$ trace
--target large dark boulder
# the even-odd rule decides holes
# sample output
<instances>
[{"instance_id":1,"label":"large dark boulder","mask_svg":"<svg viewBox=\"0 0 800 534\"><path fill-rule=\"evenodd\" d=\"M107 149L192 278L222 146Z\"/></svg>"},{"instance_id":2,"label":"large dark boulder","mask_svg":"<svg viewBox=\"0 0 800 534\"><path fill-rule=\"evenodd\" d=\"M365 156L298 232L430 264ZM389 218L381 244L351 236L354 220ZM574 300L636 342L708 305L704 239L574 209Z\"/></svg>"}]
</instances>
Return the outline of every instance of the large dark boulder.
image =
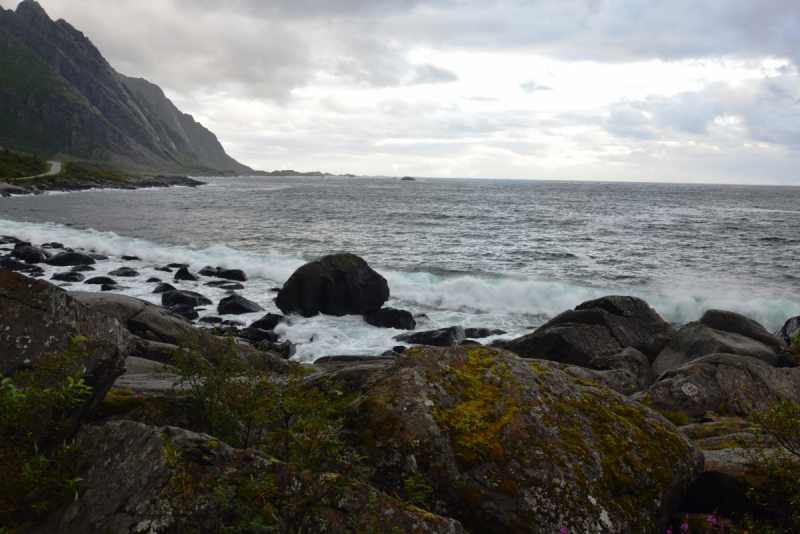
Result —
<instances>
[{"instance_id":1,"label":"large dark boulder","mask_svg":"<svg viewBox=\"0 0 800 534\"><path fill-rule=\"evenodd\" d=\"M332 477L320 473L319 481L304 479L285 464L272 459L255 449L239 450L206 434L201 434L175 427L153 427L130 421L85 426L76 437L78 469L83 479L79 498L55 511L41 524L29 530L30 534L154 533L167 534L214 534L225 528L239 527L245 522L234 514L237 509L281 508L283 502L293 502L298 506L297 515L303 514L303 495L312 495L315 483L324 484ZM349 531L366 510L370 515L390 523L398 534L468 534L457 521L427 513L382 494L373 487L363 484L348 485L348 493L332 493L310 505L319 505L304 524L303 532L315 534ZM263 493L244 489L269 485L270 491Z\"/></svg>"},{"instance_id":2,"label":"large dark boulder","mask_svg":"<svg viewBox=\"0 0 800 534\"><path fill-rule=\"evenodd\" d=\"M174 276L174 280L179 281L198 281L199 277L189 271L187 267L180 267Z\"/></svg>"},{"instance_id":3,"label":"large dark boulder","mask_svg":"<svg viewBox=\"0 0 800 534\"><path fill-rule=\"evenodd\" d=\"M277 314L268 313L268 314L261 318L251 323L250 327L265 330L273 330L277 325L285 320L284 316Z\"/></svg>"},{"instance_id":4,"label":"large dark boulder","mask_svg":"<svg viewBox=\"0 0 800 534\"><path fill-rule=\"evenodd\" d=\"M500 329L477 328L465 328L465 334L467 338L472 339L479 339L489 337L495 335L500 335L508 333Z\"/></svg>"},{"instance_id":5,"label":"large dark boulder","mask_svg":"<svg viewBox=\"0 0 800 534\"><path fill-rule=\"evenodd\" d=\"M45 261L48 265L57 266L69 266L92 265L96 264L96 260L87 254L76 252L62 252L52 257Z\"/></svg>"},{"instance_id":6,"label":"large dark boulder","mask_svg":"<svg viewBox=\"0 0 800 534\"><path fill-rule=\"evenodd\" d=\"M238 269L218 269L215 275L216 277L234 281L243 282L248 281L248 277L242 270Z\"/></svg>"},{"instance_id":7,"label":"large dark boulder","mask_svg":"<svg viewBox=\"0 0 800 534\"><path fill-rule=\"evenodd\" d=\"M800 316L788 319L781 329L775 334L783 340L788 344L790 344L795 336L800 335Z\"/></svg>"},{"instance_id":8,"label":"large dark boulder","mask_svg":"<svg viewBox=\"0 0 800 534\"><path fill-rule=\"evenodd\" d=\"M11 252L12 256L29 264L43 263L50 258L51 254L45 250L35 247L27 246L16 248Z\"/></svg>"},{"instance_id":9,"label":"large dark boulder","mask_svg":"<svg viewBox=\"0 0 800 534\"><path fill-rule=\"evenodd\" d=\"M402 491L405 480L414 475L433 488L433 511L459 520L471 532L553 534L564 528L569 532L609 532L631 534L663 534L669 516L702 469L703 453L669 421L640 404L602 387L591 386L562 372L557 363L522 359L506 351L481 347L473 349L457 348L412 348L382 372L372 377L363 396L348 406L343 434L373 469L369 481L384 492Z\"/></svg>"},{"instance_id":10,"label":"large dark boulder","mask_svg":"<svg viewBox=\"0 0 800 534\"><path fill-rule=\"evenodd\" d=\"M770 333L761 324L742 315L733 312L720 310L709 310L704 313L699 322L706 326L715 330L736 334L755 340L769 347L778 354L787 347L787 343L780 337Z\"/></svg>"},{"instance_id":11,"label":"large dark boulder","mask_svg":"<svg viewBox=\"0 0 800 534\"><path fill-rule=\"evenodd\" d=\"M657 376L697 359L711 354L724 353L753 357L764 361L773 366L778 364L779 360L775 352L770 348L762 343L741 335L712 329L699 322L691 322L682 326L653 362L653 370Z\"/></svg>"},{"instance_id":12,"label":"large dark boulder","mask_svg":"<svg viewBox=\"0 0 800 534\"><path fill-rule=\"evenodd\" d=\"M213 304L211 300L197 292L185 290L176 290L172 291L167 291L162 293L162 305L168 307L180 304L185 304L194 307Z\"/></svg>"},{"instance_id":13,"label":"large dark boulder","mask_svg":"<svg viewBox=\"0 0 800 534\"><path fill-rule=\"evenodd\" d=\"M245 298L240 295L231 295L222 299L221 299L217 307L218 315L239 314L252 313L265 310L260 305Z\"/></svg>"},{"instance_id":14,"label":"large dark boulder","mask_svg":"<svg viewBox=\"0 0 800 534\"><path fill-rule=\"evenodd\" d=\"M31 272L36 266L15 260L12 256L5 256L0 259L0 267L11 271L20 272Z\"/></svg>"},{"instance_id":15,"label":"large dark boulder","mask_svg":"<svg viewBox=\"0 0 800 534\"><path fill-rule=\"evenodd\" d=\"M95 268L88 265L78 265L69 270L72 272L91 272L95 271Z\"/></svg>"},{"instance_id":16,"label":"large dark boulder","mask_svg":"<svg viewBox=\"0 0 800 534\"><path fill-rule=\"evenodd\" d=\"M646 356L642 353L633 348L629 347L618 353L610 355L599 356L591 360L588 365L589 368L599 371L623 371L629 373L633 378L635 386L634 391L640 391L649 388L655 381L655 376L651 366Z\"/></svg>"},{"instance_id":17,"label":"large dark boulder","mask_svg":"<svg viewBox=\"0 0 800 534\"><path fill-rule=\"evenodd\" d=\"M692 417L702 416L708 412L724 415L746 416L754 409L762 411L772 402L800 398L800 368L776 368L759 359L731 354L712 354L694 360L684 365L666 372L647 390L633 396L662 411L685 413Z\"/></svg>"},{"instance_id":18,"label":"large dark boulder","mask_svg":"<svg viewBox=\"0 0 800 534\"><path fill-rule=\"evenodd\" d=\"M68 271L54 274L51 278L51 280L67 282L81 282L85 280L85 276L79 272L74 272Z\"/></svg>"},{"instance_id":19,"label":"large dark boulder","mask_svg":"<svg viewBox=\"0 0 800 534\"><path fill-rule=\"evenodd\" d=\"M643 299L627 296L608 296L580 304L573 310L569 310L560 314L540 327L531 334L510 341L503 347L525 358L543 359L587 367L589 361L598 356L616 353L629 346L649 355L654 338L671 334L673 330Z\"/></svg>"},{"instance_id":20,"label":"large dark boulder","mask_svg":"<svg viewBox=\"0 0 800 534\"><path fill-rule=\"evenodd\" d=\"M134 269L129 267L122 267L116 270L107 273L111 276L124 277L137 277L140 273Z\"/></svg>"},{"instance_id":21,"label":"large dark boulder","mask_svg":"<svg viewBox=\"0 0 800 534\"><path fill-rule=\"evenodd\" d=\"M369 267L363 259L352 254L337 254L325 256L315 261L307 263L294 272L277 295L276 304L284 314L295 314L310 317L321 313L334 316L359 315L371 310L380 308L388 299L390 294L387 281L379 274Z\"/></svg>"},{"instance_id":22,"label":"large dark boulder","mask_svg":"<svg viewBox=\"0 0 800 534\"><path fill-rule=\"evenodd\" d=\"M451 347L466 339L463 328L459 326L455 326L447 328L396 335L392 339L405 343L439 347Z\"/></svg>"},{"instance_id":23,"label":"large dark boulder","mask_svg":"<svg viewBox=\"0 0 800 534\"><path fill-rule=\"evenodd\" d=\"M178 289L168 283L162 282L157 285L151 293L158 294L164 293L170 291L175 291Z\"/></svg>"},{"instance_id":24,"label":"large dark boulder","mask_svg":"<svg viewBox=\"0 0 800 534\"><path fill-rule=\"evenodd\" d=\"M73 435L79 425L90 420L103 398L114 382L125 370L124 360L133 350L133 339L118 322L94 311L70 297L67 292L47 282L35 280L0 268L0 367L0 376L12 376L18 371L35 366L42 357L67 350L76 336L84 336L91 340L85 343L86 352L81 355L79 362L86 370L85 383L92 388L85 402L70 409L66 416L69 422L61 437L67 438Z\"/></svg>"},{"instance_id":25,"label":"large dark boulder","mask_svg":"<svg viewBox=\"0 0 800 534\"><path fill-rule=\"evenodd\" d=\"M408 311L391 308L380 308L382 309L368 311L363 316L366 322L371 325L378 327L399 329L404 330L413 330L416 326L416 322L413 318L412 314Z\"/></svg>"},{"instance_id":26,"label":"large dark boulder","mask_svg":"<svg viewBox=\"0 0 800 534\"><path fill-rule=\"evenodd\" d=\"M90 278L84 282L84 284L97 285L109 284L110 285L115 285L118 283L113 279L106 276L99 276L97 277Z\"/></svg>"}]
</instances>

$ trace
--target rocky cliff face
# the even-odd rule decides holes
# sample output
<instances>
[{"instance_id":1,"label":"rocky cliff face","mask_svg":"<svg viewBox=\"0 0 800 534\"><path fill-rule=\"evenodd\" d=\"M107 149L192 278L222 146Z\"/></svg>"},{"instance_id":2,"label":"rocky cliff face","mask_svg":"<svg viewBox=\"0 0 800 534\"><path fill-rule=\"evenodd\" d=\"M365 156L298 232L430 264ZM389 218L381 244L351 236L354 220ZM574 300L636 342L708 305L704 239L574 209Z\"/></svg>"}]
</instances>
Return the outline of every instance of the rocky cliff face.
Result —
<instances>
[{"instance_id":1,"label":"rocky cliff face","mask_svg":"<svg viewBox=\"0 0 800 534\"><path fill-rule=\"evenodd\" d=\"M5 146L50 157L58 153L87 163L141 171L203 172L213 170L247 172L248 168L228 156L213 134L174 107L159 88L143 80L132 80L117 73L90 40L64 20L52 21L36 0L23 0L15 11L0 9L0 105L1 143Z\"/></svg>"}]
</instances>

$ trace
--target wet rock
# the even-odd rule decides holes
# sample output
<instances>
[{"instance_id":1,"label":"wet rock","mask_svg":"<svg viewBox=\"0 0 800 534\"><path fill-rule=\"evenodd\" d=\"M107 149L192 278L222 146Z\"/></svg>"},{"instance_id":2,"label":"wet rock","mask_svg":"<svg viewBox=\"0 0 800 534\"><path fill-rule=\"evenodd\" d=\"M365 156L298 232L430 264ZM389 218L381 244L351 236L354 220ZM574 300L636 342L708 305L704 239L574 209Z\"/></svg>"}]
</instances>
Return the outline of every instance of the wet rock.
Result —
<instances>
[{"instance_id":1,"label":"wet rock","mask_svg":"<svg viewBox=\"0 0 800 534\"><path fill-rule=\"evenodd\" d=\"M194 307L183 304L179 304L168 308L171 312L181 316L191 321L195 320L199 317L199 313Z\"/></svg>"},{"instance_id":2,"label":"wet rock","mask_svg":"<svg viewBox=\"0 0 800 534\"><path fill-rule=\"evenodd\" d=\"M243 282L249 281L246 275L242 270L238 269L218 269L214 276L225 279L234 281Z\"/></svg>"},{"instance_id":3,"label":"wet rock","mask_svg":"<svg viewBox=\"0 0 800 534\"><path fill-rule=\"evenodd\" d=\"M466 339L461 341L456 345L461 346L477 346L481 345L481 343L475 340L470 339Z\"/></svg>"},{"instance_id":4,"label":"wet rock","mask_svg":"<svg viewBox=\"0 0 800 534\"><path fill-rule=\"evenodd\" d=\"M134 277L139 276L139 272L129 267L124 267L108 273L110 276L125 277Z\"/></svg>"},{"instance_id":5,"label":"wet rock","mask_svg":"<svg viewBox=\"0 0 800 534\"><path fill-rule=\"evenodd\" d=\"M633 391L627 391L630 393L647 389L655 382L655 376L647 357L641 352L633 348L627 348L618 353L610 355L599 356L591 360L588 365L589 368L599 371L611 371L615 370L628 371L632 377L635 387Z\"/></svg>"},{"instance_id":6,"label":"wet rock","mask_svg":"<svg viewBox=\"0 0 800 534\"><path fill-rule=\"evenodd\" d=\"M553 533L564 527L570 532L661 533L673 510L702 468L703 454L667 420L638 403L605 388L583 385L547 361L525 360L505 351L483 348L412 349L372 379L368 391L348 407L343 434L374 468L369 482L386 492L401 490L406 479L416 474L434 489L434 511L458 519L471 533Z\"/></svg>"},{"instance_id":7,"label":"wet rock","mask_svg":"<svg viewBox=\"0 0 800 534\"><path fill-rule=\"evenodd\" d=\"M384 371L387 367L396 361L396 357L372 356L357 356L342 355L338 356L330 356L317 359L311 367L315 372L304 379L311 386L318 386L329 380L332 383L341 384L343 392L348 395L362 391L365 385L371 382L378 372Z\"/></svg>"},{"instance_id":8,"label":"wet rock","mask_svg":"<svg viewBox=\"0 0 800 534\"><path fill-rule=\"evenodd\" d=\"M177 345L159 342L143 339L137 339L136 345L132 354L132 356L138 357L146 360L170 365L175 363L175 357L178 353L180 349ZM130 369L128 374L131 374Z\"/></svg>"},{"instance_id":9,"label":"wet rock","mask_svg":"<svg viewBox=\"0 0 800 534\"><path fill-rule=\"evenodd\" d=\"M198 272L199 275L210 277L211 276L215 276L217 272L218 269L216 267L206 266L199 271Z\"/></svg>"},{"instance_id":10,"label":"wet rock","mask_svg":"<svg viewBox=\"0 0 800 534\"><path fill-rule=\"evenodd\" d=\"M50 253L42 249L30 246L25 246L19 247L18 244L11 253L12 256L26 263L31 264L43 263L51 257Z\"/></svg>"},{"instance_id":11,"label":"wet rock","mask_svg":"<svg viewBox=\"0 0 800 534\"><path fill-rule=\"evenodd\" d=\"M398 354L401 354L407 350L407 347L402 345L397 345L392 348L392 350Z\"/></svg>"},{"instance_id":12,"label":"wet rock","mask_svg":"<svg viewBox=\"0 0 800 534\"><path fill-rule=\"evenodd\" d=\"M787 344L791 344L794 337L800 334L800 317L794 317L789 319L788 319L781 329L776 333L777 336L784 340Z\"/></svg>"},{"instance_id":13,"label":"wet rock","mask_svg":"<svg viewBox=\"0 0 800 534\"><path fill-rule=\"evenodd\" d=\"M17 238L12 236L3 236L1 237L0 238L0 243L5 244L14 244L19 243L22 241Z\"/></svg>"},{"instance_id":14,"label":"wet rock","mask_svg":"<svg viewBox=\"0 0 800 534\"><path fill-rule=\"evenodd\" d=\"M0 267L3 267L5 269L16 272L30 272L34 269L33 265L24 263L16 260L9 256L4 257L0 258Z\"/></svg>"},{"instance_id":15,"label":"wet rock","mask_svg":"<svg viewBox=\"0 0 800 534\"><path fill-rule=\"evenodd\" d=\"M480 339L488 337L495 335L502 335L508 333L502 330L483 328L466 328L465 333L466 337L472 339Z\"/></svg>"},{"instance_id":16,"label":"wet rock","mask_svg":"<svg viewBox=\"0 0 800 534\"><path fill-rule=\"evenodd\" d=\"M39 277L44 276L45 272L44 269L37 265L32 267L26 274L31 277Z\"/></svg>"},{"instance_id":17,"label":"wet rock","mask_svg":"<svg viewBox=\"0 0 800 534\"><path fill-rule=\"evenodd\" d=\"M254 328L252 326L241 330L237 336L252 342L257 343L263 341L270 341L271 343L275 343L279 340L279 335L272 331Z\"/></svg>"},{"instance_id":18,"label":"wet rock","mask_svg":"<svg viewBox=\"0 0 800 534\"><path fill-rule=\"evenodd\" d=\"M543 326L531 334L505 342L503 348L515 353L524 358L549 360L587 368L590 361L599 356L619 353L623 348L611 334L607 327L600 325L590 325L575 323L564 323L550 326Z\"/></svg>"},{"instance_id":19,"label":"wet rock","mask_svg":"<svg viewBox=\"0 0 800 534\"><path fill-rule=\"evenodd\" d=\"M251 313L265 310L261 306L239 295L232 295L221 299L217 307L218 315L239 314Z\"/></svg>"},{"instance_id":20,"label":"wet rock","mask_svg":"<svg viewBox=\"0 0 800 534\"><path fill-rule=\"evenodd\" d=\"M502 348L511 340L505 339L498 339L489 343L488 347L498 348Z\"/></svg>"},{"instance_id":21,"label":"wet rock","mask_svg":"<svg viewBox=\"0 0 800 534\"><path fill-rule=\"evenodd\" d=\"M61 281L68 282L81 282L85 280L85 276L78 272L64 272L60 273L57 273L52 276L51 280Z\"/></svg>"},{"instance_id":22,"label":"wet rock","mask_svg":"<svg viewBox=\"0 0 800 534\"><path fill-rule=\"evenodd\" d=\"M153 269L160 272L163 272L170 273L174 271L171 268L163 266L158 266Z\"/></svg>"},{"instance_id":23,"label":"wet rock","mask_svg":"<svg viewBox=\"0 0 800 534\"><path fill-rule=\"evenodd\" d=\"M254 328L258 328L264 330L274 330L277 325L285 321L285 317L278 314L268 313L263 317L251 323L250 327Z\"/></svg>"},{"instance_id":24,"label":"wet rock","mask_svg":"<svg viewBox=\"0 0 800 534\"><path fill-rule=\"evenodd\" d=\"M196 292L185 290L175 290L171 291L166 291L162 293L162 305L168 307L180 304L183 304L195 307L214 304L211 300Z\"/></svg>"},{"instance_id":25,"label":"wet rock","mask_svg":"<svg viewBox=\"0 0 800 534\"><path fill-rule=\"evenodd\" d=\"M126 288L128 287L117 284L102 284L101 287L101 291L103 292L114 291L121 291L129 288Z\"/></svg>"},{"instance_id":26,"label":"wet rock","mask_svg":"<svg viewBox=\"0 0 800 534\"><path fill-rule=\"evenodd\" d=\"M363 259L352 254L339 254L326 256L306 264L295 271L278 294L275 305L285 314L298 314L308 318L320 313L334 316L359 315L371 310L380 308L389 298L389 287L385 279L369 267Z\"/></svg>"},{"instance_id":27,"label":"wet rock","mask_svg":"<svg viewBox=\"0 0 800 534\"><path fill-rule=\"evenodd\" d=\"M63 249L65 248L63 244L56 242L49 242L51 243L46 243L41 246L41 248L46 249Z\"/></svg>"},{"instance_id":28,"label":"wet rock","mask_svg":"<svg viewBox=\"0 0 800 534\"><path fill-rule=\"evenodd\" d=\"M96 264L96 260L87 254L76 252L63 252L50 258L45 261L48 265L57 266L87 266Z\"/></svg>"},{"instance_id":29,"label":"wet rock","mask_svg":"<svg viewBox=\"0 0 800 534\"><path fill-rule=\"evenodd\" d=\"M154 288L155 289L151 292L156 294L163 293L171 291L177 291L177 288L168 283L160 283Z\"/></svg>"},{"instance_id":30,"label":"wet rock","mask_svg":"<svg viewBox=\"0 0 800 534\"><path fill-rule=\"evenodd\" d=\"M742 315L730 311L714 310L707 310L698 322L714 330L736 334L755 340L769 347L774 351L778 353L788 346L786 342L778 336L772 334L765 329L761 324Z\"/></svg>"},{"instance_id":31,"label":"wet rock","mask_svg":"<svg viewBox=\"0 0 800 534\"><path fill-rule=\"evenodd\" d=\"M94 253L89 253L89 256L97 261L105 261L109 260L108 256L102 254Z\"/></svg>"},{"instance_id":32,"label":"wet rock","mask_svg":"<svg viewBox=\"0 0 800 534\"><path fill-rule=\"evenodd\" d=\"M187 268L188 270L189 264L179 263L170 263L166 266L169 268L178 269L183 268Z\"/></svg>"},{"instance_id":33,"label":"wet rock","mask_svg":"<svg viewBox=\"0 0 800 534\"><path fill-rule=\"evenodd\" d=\"M83 282L85 283L83 284L100 285L106 284L109 285L115 285L118 283L113 279L106 276L99 276L97 277L90 278Z\"/></svg>"},{"instance_id":34,"label":"wet rock","mask_svg":"<svg viewBox=\"0 0 800 534\"><path fill-rule=\"evenodd\" d=\"M381 356L388 357L396 357L400 355L400 354L392 350L388 350L381 353Z\"/></svg>"},{"instance_id":35,"label":"wet rock","mask_svg":"<svg viewBox=\"0 0 800 534\"><path fill-rule=\"evenodd\" d=\"M670 341L653 362L653 370L657 376L704 356L721 353L741 355L756 358L764 361L773 366L778 363L778 358L774 351L765 345L750 338L735 334L712 329L699 322L691 322L680 328Z\"/></svg>"},{"instance_id":36,"label":"wet rock","mask_svg":"<svg viewBox=\"0 0 800 534\"><path fill-rule=\"evenodd\" d=\"M398 335L391 338L398 341L411 344L432 346L439 347L449 347L455 345L465 339L463 327L457 326L447 328Z\"/></svg>"},{"instance_id":37,"label":"wet rock","mask_svg":"<svg viewBox=\"0 0 800 534\"><path fill-rule=\"evenodd\" d=\"M380 308L382 309L368 311L363 316L366 322L371 325L384 328L391 328L405 330L413 330L416 326L416 322L413 318L412 314L408 311L391 308Z\"/></svg>"},{"instance_id":38,"label":"wet rock","mask_svg":"<svg viewBox=\"0 0 800 534\"><path fill-rule=\"evenodd\" d=\"M200 279L195 275L190 272L187 267L180 267L177 271L174 276L174 280L179 281L197 281Z\"/></svg>"},{"instance_id":39,"label":"wet rock","mask_svg":"<svg viewBox=\"0 0 800 534\"><path fill-rule=\"evenodd\" d=\"M224 281L214 281L203 284L206 286L235 291L244 289L244 286L240 283L236 282Z\"/></svg>"},{"instance_id":40,"label":"wet rock","mask_svg":"<svg viewBox=\"0 0 800 534\"><path fill-rule=\"evenodd\" d=\"M635 394L634 398L650 403L654 408L668 412L682 412L692 417L698 417L708 413L737 416L747 416L752 409L764 411L769 403L796 398L800 393L800 368L776 368L756 358L727 354L712 354L694 360L682 366L663 373L648 390Z\"/></svg>"},{"instance_id":41,"label":"wet rock","mask_svg":"<svg viewBox=\"0 0 800 534\"><path fill-rule=\"evenodd\" d=\"M120 258L124 261L141 261L141 259L137 256L128 255L124 255Z\"/></svg>"},{"instance_id":42,"label":"wet rock","mask_svg":"<svg viewBox=\"0 0 800 534\"><path fill-rule=\"evenodd\" d=\"M200 324L201 323L212 324L219 324L223 322L223 319L219 317L213 316L206 316L199 319Z\"/></svg>"},{"instance_id":43,"label":"wet rock","mask_svg":"<svg viewBox=\"0 0 800 534\"><path fill-rule=\"evenodd\" d=\"M274 341L265 340L257 344L257 349L264 351L272 352L279 355L282 358L287 360L296 354L296 346L291 342L287 340L281 343L278 343Z\"/></svg>"},{"instance_id":44,"label":"wet rock","mask_svg":"<svg viewBox=\"0 0 800 534\"><path fill-rule=\"evenodd\" d=\"M90 272L95 271L95 268L88 265L78 265L71 268L70 271L75 272Z\"/></svg>"},{"instance_id":45,"label":"wet rock","mask_svg":"<svg viewBox=\"0 0 800 534\"><path fill-rule=\"evenodd\" d=\"M161 283L161 279L155 277L151 277L146 280L146 283Z\"/></svg>"}]
</instances>

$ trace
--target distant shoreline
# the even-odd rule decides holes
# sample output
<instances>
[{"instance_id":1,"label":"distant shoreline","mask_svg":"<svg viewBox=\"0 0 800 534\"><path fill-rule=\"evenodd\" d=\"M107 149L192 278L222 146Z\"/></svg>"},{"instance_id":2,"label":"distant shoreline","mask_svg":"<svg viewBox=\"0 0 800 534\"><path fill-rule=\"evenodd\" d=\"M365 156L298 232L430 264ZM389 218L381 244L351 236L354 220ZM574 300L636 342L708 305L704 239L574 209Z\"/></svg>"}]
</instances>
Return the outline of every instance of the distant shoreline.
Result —
<instances>
[{"instance_id":1,"label":"distant shoreline","mask_svg":"<svg viewBox=\"0 0 800 534\"><path fill-rule=\"evenodd\" d=\"M122 179L76 178L59 178L52 176L38 178L21 181L0 181L0 195L7 197L14 195L35 195L50 192L66 192L83 191L93 189L110 189L133 190L145 188L182 186L187 187L196 187L207 183L184 176L127 176Z\"/></svg>"}]
</instances>

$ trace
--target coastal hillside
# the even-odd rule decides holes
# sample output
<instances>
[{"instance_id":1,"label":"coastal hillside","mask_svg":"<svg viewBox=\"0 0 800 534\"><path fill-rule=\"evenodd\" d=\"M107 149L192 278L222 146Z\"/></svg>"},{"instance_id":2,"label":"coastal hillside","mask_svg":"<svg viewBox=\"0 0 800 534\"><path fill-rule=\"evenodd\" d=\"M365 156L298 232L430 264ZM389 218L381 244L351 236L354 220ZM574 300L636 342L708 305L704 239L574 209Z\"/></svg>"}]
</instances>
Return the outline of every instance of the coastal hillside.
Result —
<instances>
[{"instance_id":1,"label":"coastal hillside","mask_svg":"<svg viewBox=\"0 0 800 534\"><path fill-rule=\"evenodd\" d=\"M214 134L172 104L159 87L145 80L130 78L117 73L87 37L64 20L53 21L35 0L25 0L14 10L0 8L0 146L45 157L71 160L94 166L140 172L166 172L199 173L217 171L244 173L252 170L228 156Z\"/></svg>"}]
</instances>

